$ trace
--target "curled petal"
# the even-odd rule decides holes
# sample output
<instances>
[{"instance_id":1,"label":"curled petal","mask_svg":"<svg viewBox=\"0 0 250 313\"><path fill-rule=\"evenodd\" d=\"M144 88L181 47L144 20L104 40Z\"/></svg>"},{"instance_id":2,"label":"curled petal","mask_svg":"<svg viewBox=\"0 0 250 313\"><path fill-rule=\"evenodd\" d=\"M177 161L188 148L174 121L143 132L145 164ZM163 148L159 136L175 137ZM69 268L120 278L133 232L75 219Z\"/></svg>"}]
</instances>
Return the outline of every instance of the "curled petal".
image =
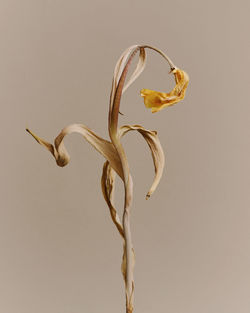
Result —
<instances>
[{"instance_id":1,"label":"curled petal","mask_svg":"<svg viewBox=\"0 0 250 313\"><path fill-rule=\"evenodd\" d=\"M188 86L189 78L187 73L179 69L175 69L171 71L175 76L175 80L176 84L172 91L169 93L159 92L151 90L146 89L142 89L141 91L141 95L144 99L144 103L147 108L151 108L152 113L158 112L159 111L165 107L174 105L175 104L184 98L187 86Z\"/></svg>"},{"instance_id":2,"label":"curled petal","mask_svg":"<svg viewBox=\"0 0 250 313\"><path fill-rule=\"evenodd\" d=\"M120 159L112 143L98 136L86 126L82 124L73 124L64 128L59 134L56 138L54 145L51 144L37 136L32 132L28 128L27 130L34 138L36 141L50 151L54 157L58 166L63 167L69 163L70 157L65 147L63 140L66 135L70 134L75 132L81 134L86 140L88 142L109 161L110 164L120 177L123 178L123 174L121 166Z\"/></svg>"},{"instance_id":3,"label":"curled petal","mask_svg":"<svg viewBox=\"0 0 250 313\"><path fill-rule=\"evenodd\" d=\"M112 220L117 228L121 236L124 238L124 232L122 224L121 225L120 219L115 208L113 204L113 194L115 183L115 173L108 161L106 161L103 167L103 171L101 181L102 190L104 198L110 210L110 213Z\"/></svg>"},{"instance_id":4,"label":"curled petal","mask_svg":"<svg viewBox=\"0 0 250 313\"><path fill-rule=\"evenodd\" d=\"M146 196L146 200L150 197L157 187L159 183L162 176L163 171L165 162L165 158L163 150L156 131L151 131L146 129L139 125L124 125L126 126L122 126L119 130L119 135L120 137L124 136L127 132L134 130L136 130L143 136L147 143L151 151L153 159L155 170L155 175L153 183L151 187Z\"/></svg>"}]
</instances>

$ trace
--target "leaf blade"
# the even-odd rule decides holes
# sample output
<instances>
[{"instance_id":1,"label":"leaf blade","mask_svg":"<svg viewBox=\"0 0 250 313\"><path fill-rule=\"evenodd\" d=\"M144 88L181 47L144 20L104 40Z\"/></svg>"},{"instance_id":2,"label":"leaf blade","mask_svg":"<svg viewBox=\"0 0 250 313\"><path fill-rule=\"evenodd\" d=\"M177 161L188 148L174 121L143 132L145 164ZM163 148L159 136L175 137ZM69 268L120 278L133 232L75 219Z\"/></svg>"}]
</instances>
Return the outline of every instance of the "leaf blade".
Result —
<instances>
[{"instance_id":1,"label":"leaf blade","mask_svg":"<svg viewBox=\"0 0 250 313\"><path fill-rule=\"evenodd\" d=\"M72 124L62 129L58 136L55 138L54 145L44 140L36 135L28 129L27 130L34 138L36 141L50 151L54 157L58 166L63 167L67 165L70 161L70 157L68 152L64 144L63 140L66 135L73 133L77 133L81 134L88 143L89 143L100 153L107 159L112 167L122 179L123 178L123 174L120 159L115 148L112 143L102 138L96 134L86 126L82 124Z\"/></svg>"},{"instance_id":2,"label":"leaf blade","mask_svg":"<svg viewBox=\"0 0 250 313\"><path fill-rule=\"evenodd\" d=\"M108 161L106 161L103 166L103 171L101 181L102 190L104 198L109 208L111 217L113 222L114 223L123 239L124 239L124 232L122 224L121 224L119 216L114 206L113 201L113 195L115 183L115 173Z\"/></svg>"},{"instance_id":3,"label":"leaf blade","mask_svg":"<svg viewBox=\"0 0 250 313\"><path fill-rule=\"evenodd\" d=\"M119 130L119 137L123 137L127 132L136 130L137 131L143 136L147 143L151 151L152 156L155 170L155 176L153 182L153 183L146 196L146 199L149 199L150 197L156 189L159 183L162 176L165 163L165 158L163 150L159 139L156 131L150 131L139 125L123 125Z\"/></svg>"}]
</instances>

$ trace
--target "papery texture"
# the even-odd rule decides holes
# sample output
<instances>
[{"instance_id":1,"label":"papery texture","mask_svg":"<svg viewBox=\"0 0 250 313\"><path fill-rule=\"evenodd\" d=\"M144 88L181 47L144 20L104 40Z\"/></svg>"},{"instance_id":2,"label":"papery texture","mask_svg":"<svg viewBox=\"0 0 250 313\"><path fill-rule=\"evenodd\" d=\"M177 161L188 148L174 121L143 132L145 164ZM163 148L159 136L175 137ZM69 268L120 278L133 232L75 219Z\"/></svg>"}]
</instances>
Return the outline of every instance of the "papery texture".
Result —
<instances>
[{"instance_id":1,"label":"papery texture","mask_svg":"<svg viewBox=\"0 0 250 313\"><path fill-rule=\"evenodd\" d=\"M73 124L64 128L59 134L56 138L53 145L39 137L32 132L28 128L27 130L34 138L36 141L50 151L54 157L56 161L57 165L62 167L67 165L69 163L70 157L66 148L63 141L64 137L69 134L74 133L78 133L82 135L86 140L88 142L99 152L108 160L112 167L117 173L122 178L122 170L120 160L115 148L112 143L100 137L83 124Z\"/></svg>"},{"instance_id":2,"label":"papery texture","mask_svg":"<svg viewBox=\"0 0 250 313\"><path fill-rule=\"evenodd\" d=\"M151 187L146 196L146 200L150 197L157 187L161 179L165 163L165 158L163 150L159 139L156 131L150 131L139 125L125 125L120 128L119 133L120 137L124 136L127 132L136 130L137 131L143 136L147 143L151 151L152 156L154 164L155 171L155 175L153 183Z\"/></svg>"},{"instance_id":3,"label":"papery texture","mask_svg":"<svg viewBox=\"0 0 250 313\"><path fill-rule=\"evenodd\" d=\"M142 89L141 91L141 95L144 99L144 103L147 108L151 108L152 113L158 112L159 111L168 106L171 106L177 103L183 99L185 95L186 89L188 85L189 79L187 73L179 69L175 69L171 72L174 74L176 84L172 91L169 93L160 92L147 89Z\"/></svg>"}]
</instances>

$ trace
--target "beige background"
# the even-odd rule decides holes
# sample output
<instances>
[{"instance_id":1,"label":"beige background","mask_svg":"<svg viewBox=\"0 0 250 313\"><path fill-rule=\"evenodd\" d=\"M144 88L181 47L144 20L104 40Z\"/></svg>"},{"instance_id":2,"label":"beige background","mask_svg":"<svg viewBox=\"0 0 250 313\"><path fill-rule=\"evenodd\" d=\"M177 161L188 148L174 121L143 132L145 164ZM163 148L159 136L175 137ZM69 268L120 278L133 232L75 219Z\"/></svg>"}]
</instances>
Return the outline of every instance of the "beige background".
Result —
<instances>
[{"instance_id":1,"label":"beige background","mask_svg":"<svg viewBox=\"0 0 250 313\"><path fill-rule=\"evenodd\" d=\"M76 122L84 123L106 138L108 102L114 65L124 49L135 43L152 44L165 51L177 65L189 73L191 79L186 100L153 116L145 107L138 91L145 87L168 92L174 83L168 76L168 65L153 52L149 52L148 65L144 73L124 96L121 110L126 115L119 120L124 123L136 123L158 131L167 159L167 166L160 186L150 201L145 201L145 195L153 177L151 157L147 147L139 135L131 134L124 140L135 184L132 227L136 256L136 313L250 313L250 197L249 193L250 173L249 125L250 121L249 96L249 1L235 1L176 1L131 1L2 0L0 4L0 38L1 167L0 250L0 313L110 313L124 312L124 292L120 268L122 245L120 238L110 219L108 209L101 195L100 181L103 159L77 135L66 138L66 144L71 154L71 163L65 168L58 168L49 153L33 141L24 130L26 126L48 140L53 140L63 126ZM119 182L117 200L122 200L122 190Z\"/></svg>"}]
</instances>

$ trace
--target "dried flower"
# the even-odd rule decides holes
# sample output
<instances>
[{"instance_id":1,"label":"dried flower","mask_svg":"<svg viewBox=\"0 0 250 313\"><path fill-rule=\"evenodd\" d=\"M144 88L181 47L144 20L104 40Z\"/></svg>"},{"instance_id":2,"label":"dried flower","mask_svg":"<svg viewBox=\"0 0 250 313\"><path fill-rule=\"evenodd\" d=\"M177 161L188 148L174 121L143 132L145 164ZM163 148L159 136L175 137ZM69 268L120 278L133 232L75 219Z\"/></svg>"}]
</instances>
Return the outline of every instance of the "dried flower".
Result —
<instances>
[{"instance_id":1,"label":"dried flower","mask_svg":"<svg viewBox=\"0 0 250 313\"><path fill-rule=\"evenodd\" d=\"M160 111L164 106L172 105L183 99L188 82L188 77L186 73L176 68L168 57L162 52L154 47L134 45L130 47L122 54L115 67L110 98L108 126L110 141L103 139L83 124L73 124L63 128L59 135L55 138L54 145L40 138L28 129L27 130L34 138L37 142L46 148L54 157L58 166L62 167L68 164L70 158L63 141L65 136L74 132L80 133L86 141L90 143L95 149L103 155L106 160L103 167L103 171L101 181L103 195L105 200L109 207L111 218L124 241L123 246L124 250L122 264L122 273L125 281L126 299L126 313L133 313L134 284L133 269L135 260L130 228L130 214L132 199L133 185L127 158L120 139L129 131L138 131L146 141L151 151L155 170L155 175L153 183L145 198L148 199L155 190L162 176L165 160L163 151L156 131L148 130L139 125L126 125L118 128L118 121L121 97L123 93L139 76L142 72L146 63L146 56L145 49L148 48L154 50L164 57L168 62L175 76L176 84L175 88L169 93L162 93L144 89L141 92L146 106L151 108L153 112ZM115 208L113 198L113 193L116 173L123 181L125 194L124 209L123 216L121 221ZM139 59L136 67L125 86L125 81L129 67L137 52L139 52Z\"/></svg>"},{"instance_id":2,"label":"dried flower","mask_svg":"<svg viewBox=\"0 0 250 313\"><path fill-rule=\"evenodd\" d=\"M145 106L148 108L151 108L152 113L158 112L159 111L168 106L172 106L180 101L184 98L187 86L188 86L189 78L187 73L179 69L175 68L170 72L174 74L175 78L176 85L170 93L159 92L147 89L142 89L141 91L141 95L144 99Z\"/></svg>"}]
</instances>

